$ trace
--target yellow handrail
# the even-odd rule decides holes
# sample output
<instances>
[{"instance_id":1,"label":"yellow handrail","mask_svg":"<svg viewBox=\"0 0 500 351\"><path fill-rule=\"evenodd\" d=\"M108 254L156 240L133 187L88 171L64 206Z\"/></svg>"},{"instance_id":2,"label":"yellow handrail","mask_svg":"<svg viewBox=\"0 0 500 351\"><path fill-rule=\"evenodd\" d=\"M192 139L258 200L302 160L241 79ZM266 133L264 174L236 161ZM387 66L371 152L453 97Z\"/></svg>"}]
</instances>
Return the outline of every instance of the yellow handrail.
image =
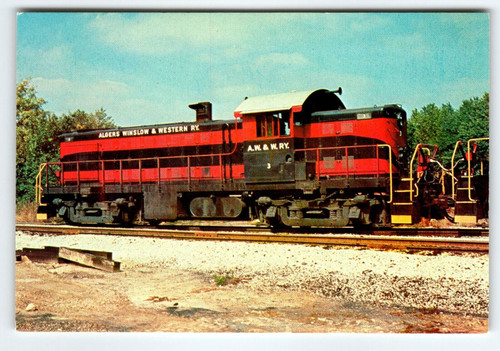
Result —
<instances>
[{"instance_id":1,"label":"yellow handrail","mask_svg":"<svg viewBox=\"0 0 500 351\"><path fill-rule=\"evenodd\" d=\"M35 200L37 205L41 205L41 200L43 188L41 184L42 182L42 173L45 168L47 165L47 163L43 163L39 165L39 171L36 177L35 186Z\"/></svg>"},{"instance_id":2,"label":"yellow handrail","mask_svg":"<svg viewBox=\"0 0 500 351\"><path fill-rule=\"evenodd\" d=\"M413 200L413 164L415 160L415 158L417 154L420 149L427 151L429 156L434 157L435 154L437 150L437 145L425 144L419 143L415 148L415 149L410 162L410 170L409 174L410 182L410 202L414 201ZM415 197L418 197L419 193L418 192L418 187L416 183L415 184ZM431 153L431 149L428 147L433 147L435 152ZM418 179L417 182L418 184Z\"/></svg>"},{"instance_id":3,"label":"yellow handrail","mask_svg":"<svg viewBox=\"0 0 500 351\"><path fill-rule=\"evenodd\" d=\"M467 144L468 166L467 172L468 178L468 196L470 201L477 201L472 199L471 192L471 181L472 177L471 170L471 165L470 148L470 144L473 140L474 142L479 141L484 141L489 140L489 137L485 137L481 138L476 138L468 140Z\"/></svg>"},{"instance_id":4,"label":"yellow handrail","mask_svg":"<svg viewBox=\"0 0 500 351\"><path fill-rule=\"evenodd\" d=\"M410 162L410 173L409 171L410 184L409 188L410 192L410 202L414 201L413 200L413 163L415 159L417 153L420 147L422 147L422 144L418 144L415 148L415 149ZM418 186L417 188L417 193L418 191ZM417 198L418 194L418 192L416 196Z\"/></svg>"},{"instance_id":5,"label":"yellow handrail","mask_svg":"<svg viewBox=\"0 0 500 351\"><path fill-rule=\"evenodd\" d=\"M463 144L462 143L461 141L457 141L457 142L454 149L451 160L451 164L452 180L452 199L455 199L456 196L455 191L455 183L454 170L455 166L454 159L459 145Z\"/></svg>"}]
</instances>

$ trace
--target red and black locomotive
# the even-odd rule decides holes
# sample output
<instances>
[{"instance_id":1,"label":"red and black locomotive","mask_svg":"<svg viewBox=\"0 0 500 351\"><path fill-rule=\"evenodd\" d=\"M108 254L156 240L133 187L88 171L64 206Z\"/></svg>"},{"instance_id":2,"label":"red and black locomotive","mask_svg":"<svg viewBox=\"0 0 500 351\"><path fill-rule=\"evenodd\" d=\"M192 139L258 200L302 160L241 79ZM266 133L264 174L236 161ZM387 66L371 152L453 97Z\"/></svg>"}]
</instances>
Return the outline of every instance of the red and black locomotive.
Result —
<instances>
[{"instance_id":1,"label":"red and black locomotive","mask_svg":"<svg viewBox=\"0 0 500 351\"><path fill-rule=\"evenodd\" d=\"M58 216L70 223L113 223L128 224L146 221L153 224L180 219L255 219L275 225L298 226L327 226L368 225L381 226L416 223L427 213L444 211L448 203L434 177L429 181L417 175L429 171L432 150L420 144L415 151L407 149L406 112L397 104L347 110L339 97L341 88L335 92L324 89L247 98L237 107L232 120L212 120L211 103L205 102L189 105L196 113L196 122L190 122L74 132L61 135L61 162L42 164L37 179L37 197L40 218Z\"/></svg>"}]
</instances>

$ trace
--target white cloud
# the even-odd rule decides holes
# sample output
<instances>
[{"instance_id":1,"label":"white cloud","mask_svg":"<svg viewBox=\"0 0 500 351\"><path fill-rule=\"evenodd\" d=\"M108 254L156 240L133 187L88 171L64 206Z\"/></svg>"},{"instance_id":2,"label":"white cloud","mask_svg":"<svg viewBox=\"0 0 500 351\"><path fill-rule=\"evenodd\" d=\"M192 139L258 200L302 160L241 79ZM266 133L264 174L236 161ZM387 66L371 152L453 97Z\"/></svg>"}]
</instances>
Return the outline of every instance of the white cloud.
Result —
<instances>
[{"instance_id":1,"label":"white cloud","mask_svg":"<svg viewBox=\"0 0 500 351\"><path fill-rule=\"evenodd\" d=\"M116 13L98 14L94 20L90 22L89 27L94 30L101 39L108 44L129 52L141 54L163 55L180 50L187 46L194 47L219 45L228 46L240 41L245 30L245 23L234 20L232 16L224 14L193 13L139 14L131 18Z\"/></svg>"},{"instance_id":2,"label":"white cloud","mask_svg":"<svg viewBox=\"0 0 500 351\"><path fill-rule=\"evenodd\" d=\"M435 54L436 48L436 43L431 41L423 33L417 32L412 33L379 37L377 45L380 49L384 50L389 57L395 54L400 58L406 60L413 61L416 59L424 59Z\"/></svg>"},{"instance_id":3,"label":"white cloud","mask_svg":"<svg viewBox=\"0 0 500 351\"><path fill-rule=\"evenodd\" d=\"M106 80L97 81L92 83L71 81L67 79L48 79L41 77L37 77L32 79L36 87L37 91L49 101L60 106L67 106L68 110L80 108L91 109L96 110L111 100L122 98L132 92L132 89L125 83ZM53 99L58 99L58 101L53 101ZM68 112L66 111L57 111L60 112Z\"/></svg>"},{"instance_id":4,"label":"white cloud","mask_svg":"<svg viewBox=\"0 0 500 351\"><path fill-rule=\"evenodd\" d=\"M146 125L172 122L173 120L170 109L158 102L142 98L134 98L132 97L121 100L117 103L113 103L108 111L110 115L114 118L115 122L121 126Z\"/></svg>"},{"instance_id":5,"label":"white cloud","mask_svg":"<svg viewBox=\"0 0 500 351\"><path fill-rule=\"evenodd\" d=\"M238 85L232 85L218 86L214 91L214 97L219 99L228 101L231 100L238 100L243 101L244 97L249 97L258 94L259 90L258 86L254 84L242 84Z\"/></svg>"},{"instance_id":6,"label":"white cloud","mask_svg":"<svg viewBox=\"0 0 500 351\"><path fill-rule=\"evenodd\" d=\"M302 37L303 31L310 27L309 21L317 17L311 14L293 13L147 13L128 16L117 13L97 14L94 19L89 22L89 28L95 32L98 39L117 49L141 55L165 55L188 48L195 48L201 50L195 55L201 55L203 59L207 59L207 52L202 49L215 48L220 49L222 55L229 54L233 57L249 50L262 49L264 45L274 46L278 43L291 42ZM272 38L273 42L268 41Z\"/></svg>"},{"instance_id":7,"label":"white cloud","mask_svg":"<svg viewBox=\"0 0 500 351\"><path fill-rule=\"evenodd\" d=\"M94 83L89 86L91 90L91 95L96 96L122 96L131 93L132 89L125 83L108 80L101 80Z\"/></svg>"},{"instance_id":8,"label":"white cloud","mask_svg":"<svg viewBox=\"0 0 500 351\"><path fill-rule=\"evenodd\" d=\"M369 32L383 28L391 24L391 18L382 15L371 13L351 13L349 14L341 14L338 18L346 21L346 29L350 32L360 33Z\"/></svg>"},{"instance_id":9,"label":"white cloud","mask_svg":"<svg viewBox=\"0 0 500 351\"><path fill-rule=\"evenodd\" d=\"M488 34L489 27L484 25L485 21L490 21L490 15L487 13L448 13L446 14L441 14L440 19L443 23L449 23L454 26L457 30L458 35L457 40L460 39L472 43L483 40L488 37L489 33Z\"/></svg>"},{"instance_id":10,"label":"white cloud","mask_svg":"<svg viewBox=\"0 0 500 351\"><path fill-rule=\"evenodd\" d=\"M26 47L18 48L17 56L18 68L21 64L25 71L34 72L43 72L47 75L51 75L55 71L59 72L59 76L63 72L69 72L74 69L75 61L71 49L66 46L57 46L47 49L34 49L30 47Z\"/></svg>"},{"instance_id":11,"label":"white cloud","mask_svg":"<svg viewBox=\"0 0 500 351\"><path fill-rule=\"evenodd\" d=\"M36 77L32 79L32 80L39 95L47 97L56 96L63 92L65 93L72 90L72 84L69 80L60 78L58 79L48 79L40 77Z\"/></svg>"},{"instance_id":12,"label":"white cloud","mask_svg":"<svg viewBox=\"0 0 500 351\"><path fill-rule=\"evenodd\" d=\"M37 77L32 79L38 93L48 102L46 108L51 111L57 114L61 114L70 112L79 109L89 112L93 112L98 109L103 108L112 116L118 124L123 124L129 122L123 120L124 116L129 116L134 115L138 118L140 111L155 104L145 100L140 100L136 99L136 92L129 86L126 83L108 80L102 80L94 82L85 82L73 81L66 79L49 79L41 77ZM159 105L154 108L158 109ZM147 112L151 112L149 108Z\"/></svg>"},{"instance_id":13,"label":"white cloud","mask_svg":"<svg viewBox=\"0 0 500 351\"><path fill-rule=\"evenodd\" d=\"M481 25L487 17L488 20L491 16L487 13L483 13L479 12L475 13L471 12L457 12L453 13L441 13L438 15L441 22L446 23L450 23L460 28L465 28L470 27L471 24L477 24Z\"/></svg>"},{"instance_id":14,"label":"white cloud","mask_svg":"<svg viewBox=\"0 0 500 351\"><path fill-rule=\"evenodd\" d=\"M463 78L459 78L452 81L444 82L440 90L443 96L438 97L444 101L442 103L450 102L454 108L458 108L464 100L474 97L481 97L485 92L489 92L489 79Z\"/></svg>"},{"instance_id":15,"label":"white cloud","mask_svg":"<svg viewBox=\"0 0 500 351\"><path fill-rule=\"evenodd\" d=\"M55 63L67 62L71 60L72 54L71 49L66 46L58 46L49 49L45 51L39 50L39 60L42 64L51 65Z\"/></svg>"},{"instance_id":16,"label":"white cloud","mask_svg":"<svg viewBox=\"0 0 500 351\"><path fill-rule=\"evenodd\" d=\"M346 13L331 12L322 14L314 13L310 14L310 18L308 18L308 22L318 29L323 27L330 32L341 35L346 38L356 37L368 33L372 33L391 25L392 19L383 14L377 13L364 13L360 12Z\"/></svg>"},{"instance_id":17,"label":"white cloud","mask_svg":"<svg viewBox=\"0 0 500 351\"><path fill-rule=\"evenodd\" d=\"M277 67L286 67L293 68L302 67L306 66L309 62L302 54L298 53L290 53L292 54L284 53L267 53L269 54L260 55L256 60L256 64L258 68L263 68L265 67L273 69Z\"/></svg>"}]
</instances>

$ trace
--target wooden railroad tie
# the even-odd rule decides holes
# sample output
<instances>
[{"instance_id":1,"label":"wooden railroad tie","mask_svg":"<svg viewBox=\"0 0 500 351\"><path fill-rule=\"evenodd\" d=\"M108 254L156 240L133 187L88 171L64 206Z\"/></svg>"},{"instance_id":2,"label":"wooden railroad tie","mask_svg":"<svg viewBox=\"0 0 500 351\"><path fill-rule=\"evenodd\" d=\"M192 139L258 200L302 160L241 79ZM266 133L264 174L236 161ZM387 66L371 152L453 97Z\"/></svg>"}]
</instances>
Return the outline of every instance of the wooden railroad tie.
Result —
<instances>
[{"instance_id":1,"label":"wooden railroad tie","mask_svg":"<svg viewBox=\"0 0 500 351\"><path fill-rule=\"evenodd\" d=\"M111 252L76 249L72 249L64 247L45 246L43 249L25 248L16 251L16 260L21 260L24 255L30 260L34 262L45 263L74 263L93 268L109 272L115 272L120 271L120 262L113 261Z\"/></svg>"}]
</instances>

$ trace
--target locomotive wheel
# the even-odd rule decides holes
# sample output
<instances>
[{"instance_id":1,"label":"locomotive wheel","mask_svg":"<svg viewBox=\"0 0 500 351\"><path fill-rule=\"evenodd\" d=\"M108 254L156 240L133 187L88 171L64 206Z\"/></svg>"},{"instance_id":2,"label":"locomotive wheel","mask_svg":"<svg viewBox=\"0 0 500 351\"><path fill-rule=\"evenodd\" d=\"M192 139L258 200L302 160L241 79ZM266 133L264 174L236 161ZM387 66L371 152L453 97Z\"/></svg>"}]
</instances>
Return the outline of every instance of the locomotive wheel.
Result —
<instances>
[{"instance_id":1,"label":"locomotive wheel","mask_svg":"<svg viewBox=\"0 0 500 351\"><path fill-rule=\"evenodd\" d=\"M223 196L220 197L213 196L209 197L196 197L190 201L189 209L192 216L198 218L238 218L246 207L246 204L239 198Z\"/></svg>"}]
</instances>

